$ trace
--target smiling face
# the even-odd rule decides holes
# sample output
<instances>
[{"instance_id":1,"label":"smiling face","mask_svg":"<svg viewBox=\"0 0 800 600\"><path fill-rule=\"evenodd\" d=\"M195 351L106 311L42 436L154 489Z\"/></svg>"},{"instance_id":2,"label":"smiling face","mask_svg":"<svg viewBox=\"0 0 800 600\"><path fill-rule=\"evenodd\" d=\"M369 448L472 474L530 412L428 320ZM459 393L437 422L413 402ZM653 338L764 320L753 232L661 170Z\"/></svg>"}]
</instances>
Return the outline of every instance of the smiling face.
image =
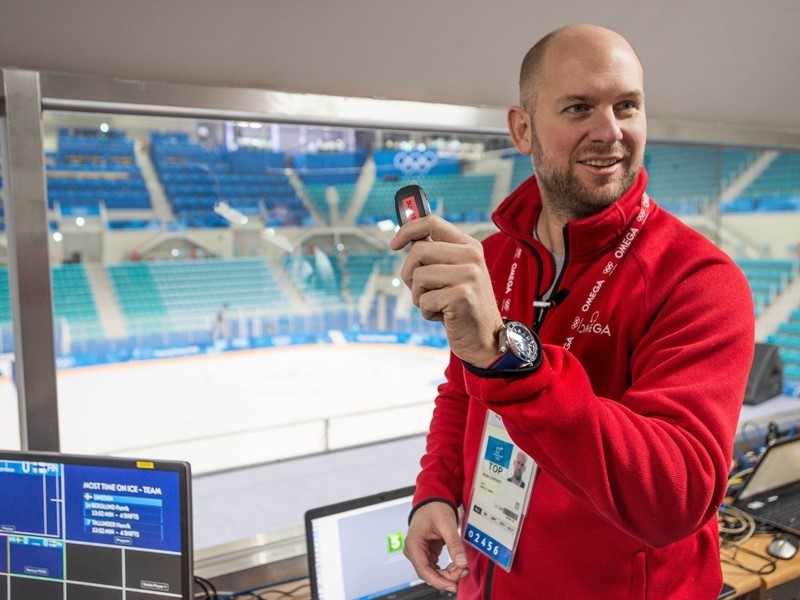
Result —
<instances>
[{"instance_id":1,"label":"smiling face","mask_svg":"<svg viewBox=\"0 0 800 600\"><path fill-rule=\"evenodd\" d=\"M509 127L516 146L522 153L531 154L543 200L553 212L567 220L591 216L616 201L634 182L642 166L646 135L642 68L637 57L627 42L616 33L595 26L573 26L556 33L547 44L531 84L522 89L524 108L516 106L509 111Z\"/></svg>"}]
</instances>

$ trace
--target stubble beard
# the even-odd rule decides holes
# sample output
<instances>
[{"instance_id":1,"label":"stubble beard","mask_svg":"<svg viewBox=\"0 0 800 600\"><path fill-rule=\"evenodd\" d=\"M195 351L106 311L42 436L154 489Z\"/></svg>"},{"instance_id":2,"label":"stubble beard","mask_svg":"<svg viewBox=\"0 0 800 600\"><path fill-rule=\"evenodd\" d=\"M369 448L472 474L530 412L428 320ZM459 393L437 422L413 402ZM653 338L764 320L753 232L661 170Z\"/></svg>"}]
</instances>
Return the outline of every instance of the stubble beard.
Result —
<instances>
[{"instance_id":1,"label":"stubble beard","mask_svg":"<svg viewBox=\"0 0 800 600\"><path fill-rule=\"evenodd\" d=\"M551 165L545 155L537 136L532 134L532 154L536 179L553 212L568 220L582 219L596 214L616 201L634 184L642 165L640 161L631 161L632 154L629 148L621 145L624 155L622 176L616 184L593 188L587 188L569 168L561 170ZM599 145L592 145L584 150L584 153L609 154L614 153L612 148Z\"/></svg>"}]
</instances>

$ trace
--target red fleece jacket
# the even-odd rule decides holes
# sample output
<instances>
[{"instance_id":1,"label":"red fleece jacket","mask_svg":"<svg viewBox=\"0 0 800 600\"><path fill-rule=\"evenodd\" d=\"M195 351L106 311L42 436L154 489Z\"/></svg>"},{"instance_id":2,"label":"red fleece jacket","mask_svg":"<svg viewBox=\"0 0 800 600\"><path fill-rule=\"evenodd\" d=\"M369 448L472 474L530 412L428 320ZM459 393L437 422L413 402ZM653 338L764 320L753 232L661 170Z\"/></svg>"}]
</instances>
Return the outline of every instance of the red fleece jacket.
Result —
<instances>
[{"instance_id":1,"label":"red fleece jacket","mask_svg":"<svg viewBox=\"0 0 800 600\"><path fill-rule=\"evenodd\" d=\"M493 215L499 231L484 242L485 255L502 315L537 327L544 349L543 363L535 372L514 378L485 378L466 369L453 355L438 393L414 505L437 498L458 506L468 505L487 408L501 415L513 440L540 465L511 573L490 566L488 559L468 549L471 575L459 584L459 598L571 600L580 598L605 599L716 599L722 583L716 511L723 499L739 415L754 348L754 313L751 293L744 275L726 254L652 202L644 228L637 225L648 178L643 169L633 187L618 201L595 216L565 225L566 262L556 289L567 297L538 320L531 302L541 297L554 281L554 258L531 235L542 205L535 176L521 185ZM632 225L637 231L628 253L610 277L602 272L607 262L623 245Z\"/></svg>"}]
</instances>

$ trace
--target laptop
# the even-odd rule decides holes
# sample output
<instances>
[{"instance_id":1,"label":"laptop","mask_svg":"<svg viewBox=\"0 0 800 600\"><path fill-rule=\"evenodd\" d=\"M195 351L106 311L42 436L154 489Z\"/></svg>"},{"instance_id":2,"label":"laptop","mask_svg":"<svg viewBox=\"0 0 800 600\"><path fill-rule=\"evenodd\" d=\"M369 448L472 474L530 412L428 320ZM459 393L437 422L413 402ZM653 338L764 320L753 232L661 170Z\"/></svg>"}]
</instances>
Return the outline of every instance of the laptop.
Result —
<instances>
[{"instance_id":1,"label":"laptop","mask_svg":"<svg viewBox=\"0 0 800 600\"><path fill-rule=\"evenodd\" d=\"M83 456L44 452L0 451L0 597L4 600L45 600L71 598L86 600L190 600L193 596L193 571L190 467L186 462L141 460L100 456Z\"/></svg>"},{"instance_id":2,"label":"laptop","mask_svg":"<svg viewBox=\"0 0 800 600\"><path fill-rule=\"evenodd\" d=\"M769 446L750 475L739 490L733 502L733 506L747 513L759 522L771 525L781 530L800 536L800 435Z\"/></svg>"},{"instance_id":3,"label":"laptop","mask_svg":"<svg viewBox=\"0 0 800 600\"><path fill-rule=\"evenodd\" d=\"M412 486L309 510L305 514L305 524L308 552L308 562L312 600L413 600L452 597L429 586L418 578L414 569L402 552L415 488ZM451 562L444 549L438 564L444 566Z\"/></svg>"}]
</instances>

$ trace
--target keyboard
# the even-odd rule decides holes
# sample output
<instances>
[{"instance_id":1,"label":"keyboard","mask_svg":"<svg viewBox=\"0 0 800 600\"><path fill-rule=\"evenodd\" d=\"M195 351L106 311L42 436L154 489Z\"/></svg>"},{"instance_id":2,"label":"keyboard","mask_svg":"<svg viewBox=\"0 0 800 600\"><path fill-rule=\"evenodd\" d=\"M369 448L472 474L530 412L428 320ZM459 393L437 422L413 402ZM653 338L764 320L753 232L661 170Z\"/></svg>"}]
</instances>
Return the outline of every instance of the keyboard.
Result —
<instances>
[{"instance_id":1,"label":"keyboard","mask_svg":"<svg viewBox=\"0 0 800 600\"><path fill-rule=\"evenodd\" d=\"M771 502L764 502L764 505L756 508L752 507L753 501L747 503L747 510L754 517L796 530L800 530L800 496L796 495L782 497L778 500Z\"/></svg>"}]
</instances>

